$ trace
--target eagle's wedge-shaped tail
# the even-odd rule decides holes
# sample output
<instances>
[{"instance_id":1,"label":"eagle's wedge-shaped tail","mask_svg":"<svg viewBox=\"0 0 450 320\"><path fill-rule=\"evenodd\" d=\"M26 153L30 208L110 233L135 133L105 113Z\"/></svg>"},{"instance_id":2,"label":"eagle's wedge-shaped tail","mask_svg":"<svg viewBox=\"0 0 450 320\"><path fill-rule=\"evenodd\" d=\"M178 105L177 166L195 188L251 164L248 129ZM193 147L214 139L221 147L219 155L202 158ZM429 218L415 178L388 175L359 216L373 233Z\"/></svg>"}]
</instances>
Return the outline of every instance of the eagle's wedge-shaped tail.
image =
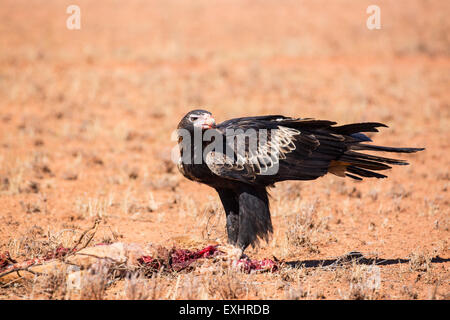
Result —
<instances>
[{"instance_id":1,"label":"eagle's wedge-shaped tail","mask_svg":"<svg viewBox=\"0 0 450 320\"><path fill-rule=\"evenodd\" d=\"M373 122L369 123L357 123L335 127L332 128L334 132L355 138L358 141L348 143L348 150L343 153L337 160L331 161L330 165L329 172L341 176L347 176L357 180L362 180L362 177L386 178L388 176L373 171L385 170L392 168L387 164L396 165L408 165L409 163L404 160L389 158L357 152L354 150L367 151L387 152L394 153L412 153L424 150L424 148L389 147L374 145L360 142L371 142L371 139L360 132L378 132L377 127L387 127L385 124Z\"/></svg>"}]
</instances>

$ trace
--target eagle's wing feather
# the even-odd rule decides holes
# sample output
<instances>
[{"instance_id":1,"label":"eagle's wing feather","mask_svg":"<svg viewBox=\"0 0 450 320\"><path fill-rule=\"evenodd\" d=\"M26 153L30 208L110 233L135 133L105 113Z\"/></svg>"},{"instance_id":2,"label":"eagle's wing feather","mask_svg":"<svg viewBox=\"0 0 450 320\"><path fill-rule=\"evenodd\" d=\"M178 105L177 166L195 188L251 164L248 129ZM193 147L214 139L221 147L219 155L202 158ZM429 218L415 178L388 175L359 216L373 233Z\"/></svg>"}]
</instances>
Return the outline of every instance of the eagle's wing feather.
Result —
<instances>
[{"instance_id":1,"label":"eagle's wing feather","mask_svg":"<svg viewBox=\"0 0 450 320\"><path fill-rule=\"evenodd\" d=\"M383 124L375 122L357 123L335 127L335 122L324 120L293 118L275 115L271 116L252 117L232 119L218 125L217 130L232 141L237 141L235 146L241 146L245 152L229 153L225 154L221 152L207 155L207 165L213 173L224 178L249 183L269 185L279 181L288 180L308 180L315 179L329 172L341 176L349 176L353 178L368 177L384 178L385 176L369 170L385 170L390 168L389 164L408 164L401 160L386 158L355 152L357 150L369 150L405 153L420 151L422 148L395 148L370 145L362 143L372 140L360 132L378 132L377 127L387 127ZM258 148L252 148L249 144L246 133L250 129L254 130L253 134L257 134L261 128L267 130L267 139L261 143L261 139L257 138ZM240 150L236 147L232 150Z\"/></svg>"},{"instance_id":2,"label":"eagle's wing feather","mask_svg":"<svg viewBox=\"0 0 450 320\"><path fill-rule=\"evenodd\" d=\"M236 180L248 183L253 183L258 176L264 176L269 175L273 177L277 172L281 161L287 159L288 155L295 151L295 159L305 159L311 156L312 152L321 144L312 134L304 134L298 129L281 125L285 121L292 121L293 119L280 116L264 116L262 117L242 118L229 120L217 126L217 129L223 134L225 142L225 150L232 150L232 152L220 151L214 150L207 153L205 161L210 170L217 175L229 179ZM310 119L307 119L308 123L312 123ZM252 140L253 145L248 141ZM262 129L266 129L263 131L258 131Z\"/></svg>"}]
</instances>

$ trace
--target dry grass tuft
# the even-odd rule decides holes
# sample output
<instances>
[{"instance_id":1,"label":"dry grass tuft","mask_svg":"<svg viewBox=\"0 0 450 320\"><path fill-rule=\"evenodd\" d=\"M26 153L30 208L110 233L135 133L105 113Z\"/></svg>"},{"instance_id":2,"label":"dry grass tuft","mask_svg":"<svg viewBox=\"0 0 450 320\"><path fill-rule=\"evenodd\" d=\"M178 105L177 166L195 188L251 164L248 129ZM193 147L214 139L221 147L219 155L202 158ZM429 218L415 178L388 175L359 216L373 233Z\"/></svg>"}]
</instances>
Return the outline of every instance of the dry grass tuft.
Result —
<instances>
[{"instance_id":1,"label":"dry grass tuft","mask_svg":"<svg viewBox=\"0 0 450 320\"><path fill-rule=\"evenodd\" d=\"M409 266L411 271L422 272L428 272L431 270L432 266L431 262L431 258L428 254L427 256L423 251L417 251L409 255Z\"/></svg>"},{"instance_id":2,"label":"dry grass tuft","mask_svg":"<svg viewBox=\"0 0 450 320\"><path fill-rule=\"evenodd\" d=\"M56 267L47 273L42 275L36 276L32 284L32 290L30 298L35 299L62 300L69 298L69 293L66 282L67 276L67 268Z\"/></svg>"},{"instance_id":3,"label":"dry grass tuft","mask_svg":"<svg viewBox=\"0 0 450 320\"><path fill-rule=\"evenodd\" d=\"M125 288L124 293L125 299L130 300L147 300L151 294L151 290L150 286L149 281L138 272L131 272L126 275L124 280L125 282Z\"/></svg>"},{"instance_id":4,"label":"dry grass tuft","mask_svg":"<svg viewBox=\"0 0 450 320\"><path fill-rule=\"evenodd\" d=\"M107 287L113 282L113 278L110 272L111 269L106 260L100 260L100 263L95 264L88 269L87 272L82 273L82 276L80 280L80 291L79 295L81 300L102 300L105 298L105 294Z\"/></svg>"},{"instance_id":5,"label":"dry grass tuft","mask_svg":"<svg viewBox=\"0 0 450 320\"><path fill-rule=\"evenodd\" d=\"M317 200L309 203L303 203L300 208L299 213L295 215L291 221L287 221L288 228L285 235L288 245L295 247L305 248L312 253L319 253L320 251L317 243L320 241L321 235L322 232L328 229L328 223L329 219L326 217L319 218L317 208L318 202Z\"/></svg>"},{"instance_id":6,"label":"dry grass tuft","mask_svg":"<svg viewBox=\"0 0 450 320\"><path fill-rule=\"evenodd\" d=\"M374 266L360 265L354 262L351 268L349 279L349 288L347 292L341 294L341 298L345 299L358 300L371 300L379 298L379 291L381 284L381 280L380 269L378 266Z\"/></svg>"}]
</instances>

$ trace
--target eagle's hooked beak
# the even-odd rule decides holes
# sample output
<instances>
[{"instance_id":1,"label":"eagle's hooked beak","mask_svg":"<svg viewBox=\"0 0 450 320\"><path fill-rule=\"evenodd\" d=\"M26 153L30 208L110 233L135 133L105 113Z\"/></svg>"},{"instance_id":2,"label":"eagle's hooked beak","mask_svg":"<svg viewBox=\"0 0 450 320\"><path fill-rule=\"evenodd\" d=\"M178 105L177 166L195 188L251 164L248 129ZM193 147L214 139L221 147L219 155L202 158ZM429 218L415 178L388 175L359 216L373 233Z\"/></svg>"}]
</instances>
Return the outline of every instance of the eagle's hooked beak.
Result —
<instances>
[{"instance_id":1,"label":"eagle's hooked beak","mask_svg":"<svg viewBox=\"0 0 450 320\"><path fill-rule=\"evenodd\" d=\"M209 114L203 114L196 122L196 126L200 127L203 129L209 129L214 128L216 123L214 118Z\"/></svg>"}]
</instances>

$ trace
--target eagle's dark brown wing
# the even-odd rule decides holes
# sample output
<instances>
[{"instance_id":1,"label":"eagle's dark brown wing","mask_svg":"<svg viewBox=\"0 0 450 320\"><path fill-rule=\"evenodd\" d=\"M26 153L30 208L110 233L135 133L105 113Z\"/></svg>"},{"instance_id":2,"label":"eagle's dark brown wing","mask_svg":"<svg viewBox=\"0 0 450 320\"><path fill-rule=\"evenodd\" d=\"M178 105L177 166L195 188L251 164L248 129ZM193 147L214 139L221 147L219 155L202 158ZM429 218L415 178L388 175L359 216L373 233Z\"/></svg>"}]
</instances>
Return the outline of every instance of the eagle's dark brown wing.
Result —
<instances>
[{"instance_id":1,"label":"eagle's dark brown wing","mask_svg":"<svg viewBox=\"0 0 450 320\"><path fill-rule=\"evenodd\" d=\"M374 146L363 142L372 141L360 132L378 132L377 127L387 127L380 123L358 123L341 126L335 126L335 122L325 120L303 119L295 119L276 115L268 116L231 119L217 126L217 130L223 134L226 146L232 149L235 153L212 151L206 154L205 161L210 170L219 177L257 185L270 185L278 181L291 180L312 180L324 175L329 172L339 176L347 176L360 180L364 177L372 177L383 178L387 176L373 171L385 170L391 168L388 164L405 165L406 161L375 156L357 152L359 150L368 150L407 153L424 150L420 148L397 148ZM266 138L261 140L259 134L262 130L267 133ZM252 139L257 142L257 146L251 144Z\"/></svg>"}]
</instances>

